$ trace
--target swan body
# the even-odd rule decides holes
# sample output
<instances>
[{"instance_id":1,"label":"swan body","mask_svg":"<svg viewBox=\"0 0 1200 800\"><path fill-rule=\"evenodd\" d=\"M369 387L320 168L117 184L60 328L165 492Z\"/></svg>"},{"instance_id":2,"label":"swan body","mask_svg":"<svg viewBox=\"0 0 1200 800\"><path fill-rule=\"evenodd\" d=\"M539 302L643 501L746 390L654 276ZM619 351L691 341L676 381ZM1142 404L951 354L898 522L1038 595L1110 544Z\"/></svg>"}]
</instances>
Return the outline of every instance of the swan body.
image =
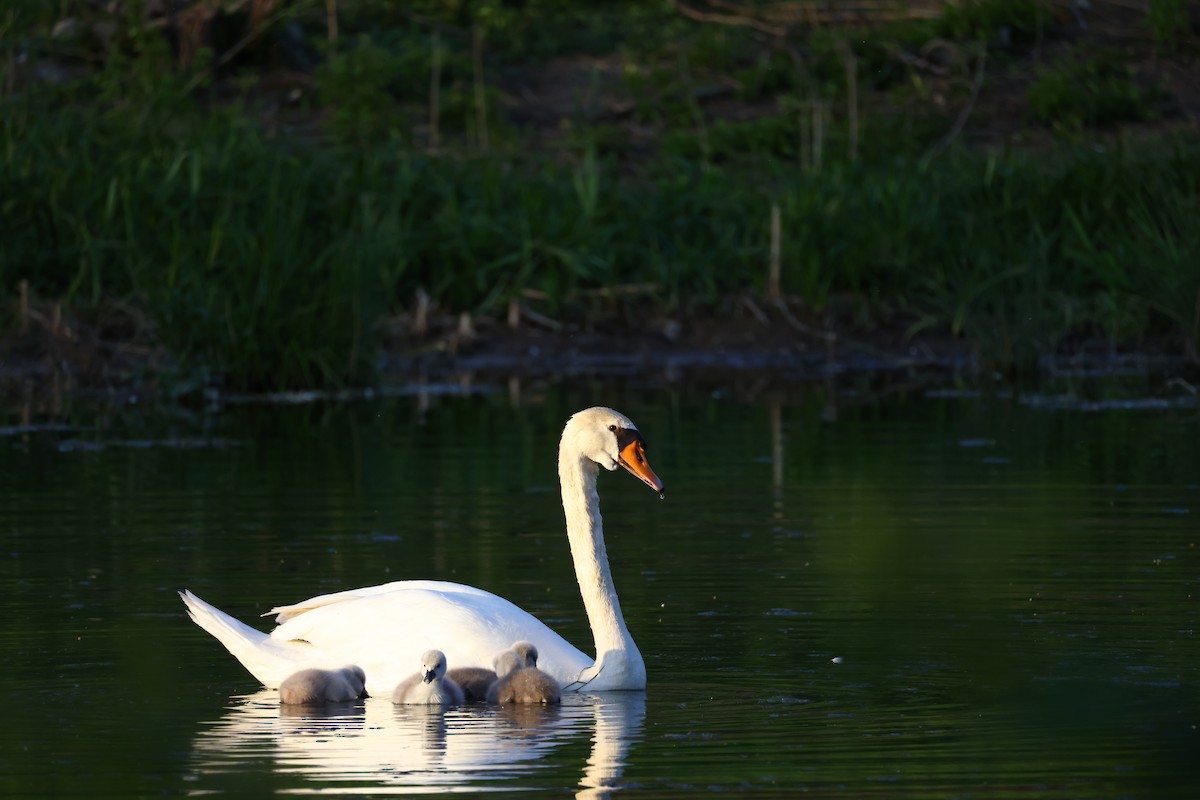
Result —
<instances>
[{"instance_id":1,"label":"swan body","mask_svg":"<svg viewBox=\"0 0 1200 800\"><path fill-rule=\"evenodd\" d=\"M328 670L312 668L300 670L285 678L281 683L279 689L280 702L284 704L309 704L350 702L359 698L364 694L365 675L362 669L354 665L335 670Z\"/></svg>"},{"instance_id":2,"label":"swan body","mask_svg":"<svg viewBox=\"0 0 1200 800\"><path fill-rule=\"evenodd\" d=\"M522 640L534 644L540 667L567 691L642 690L646 682L645 664L625 624L607 560L596 483L599 467L612 471L622 466L662 495L664 486L647 463L643 438L628 418L608 408L596 407L574 414L564 428L559 451L559 475L568 538L577 578L594 639L596 657L585 654L532 615L507 600L482 589L445 581L409 580L318 596L300 603L272 608L278 625L268 634L242 623L184 589L180 594L192 619L221 642L258 679L271 688L300 668L360 664L367 674L367 690L373 694L386 693L407 675L402 665L414 663L435 642L451 664L485 667L496 653Z\"/></svg>"},{"instance_id":3,"label":"swan body","mask_svg":"<svg viewBox=\"0 0 1200 800\"><path fill-rule=\"evenodd\" d=\"M440 650L429 650L421 656L421 669L397 685L392 696L393 703L398 704L431 705L462 705L465 700L463 691L456 682L446 677L447 671L447 658Z\"/></svg>"}]
</instances>

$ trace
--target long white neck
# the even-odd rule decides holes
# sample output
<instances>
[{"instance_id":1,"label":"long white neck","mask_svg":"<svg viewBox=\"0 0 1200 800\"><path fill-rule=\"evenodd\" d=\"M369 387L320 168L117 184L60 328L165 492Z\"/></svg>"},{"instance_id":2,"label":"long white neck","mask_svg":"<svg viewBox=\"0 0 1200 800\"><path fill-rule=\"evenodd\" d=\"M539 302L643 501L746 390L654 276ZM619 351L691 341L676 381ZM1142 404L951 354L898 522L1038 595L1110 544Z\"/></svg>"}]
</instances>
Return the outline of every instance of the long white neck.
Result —
<instances>
[{"instance_id":1,"label":"long white neck","mask_svg":"<svg viewBox=\"0 0 1200 800\"><path fill-rule=\"evenodd\" d=\"M613 582L605 547L602 522L596 485L598 464L565 446L560 448L559 475L568 537L580 590L593 635L597 654L595 667L588 671L595 680L590 688L645 688L645 670L642 658L626 626Z\"/></svg>"}]
</instances>

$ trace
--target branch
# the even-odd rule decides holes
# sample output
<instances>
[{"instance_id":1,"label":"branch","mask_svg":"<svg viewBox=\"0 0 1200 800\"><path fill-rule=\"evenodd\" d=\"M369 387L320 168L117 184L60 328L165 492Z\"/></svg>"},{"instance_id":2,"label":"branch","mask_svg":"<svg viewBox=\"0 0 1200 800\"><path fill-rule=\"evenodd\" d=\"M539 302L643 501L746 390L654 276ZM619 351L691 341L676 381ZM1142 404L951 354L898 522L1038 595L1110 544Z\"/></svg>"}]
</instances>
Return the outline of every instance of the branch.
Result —
<instances>
[{"instance_id":1,"label":"branch","mask_svg":"<svg viewBox=\"0 0 1200 800\"><path fill-rule=\"evenodd\" d=\"M672 4L685 16L698 21L737 26L748 27L775 36L782 37L787 35L789 29L771 26L750 17L704 12L688 7L678 0L672 0Z\"/></svg>"},{"instance_id":2,"label":"branch","mask_svg":"<svg viewBox=\"0 0 1200 800\"><path fill-rule=\"evenodd\" d=\"M975 106L984 80L987 52L987 46L984 42L977 62L975 76L968 101L959 114L950 130L940 143L931 150L923 160L926 164L935 156L941 152L960 134Z\"/></svg>"}]
</instances>

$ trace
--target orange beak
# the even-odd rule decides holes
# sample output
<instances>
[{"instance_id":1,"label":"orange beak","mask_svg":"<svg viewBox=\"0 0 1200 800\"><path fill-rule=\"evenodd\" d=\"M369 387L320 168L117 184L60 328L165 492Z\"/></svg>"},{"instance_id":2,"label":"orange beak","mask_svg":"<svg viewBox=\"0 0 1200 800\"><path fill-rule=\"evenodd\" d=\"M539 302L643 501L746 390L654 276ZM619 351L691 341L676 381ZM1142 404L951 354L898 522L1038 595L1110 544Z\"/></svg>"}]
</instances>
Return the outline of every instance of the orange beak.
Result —
<instances>
[{"instance_id":1,"label":"orange beak","mask_svg":"<svg viewBox=\"0 0 1200 800\"><path fill-rule=\"evenodd\" d=\"M618 463L627 470L651 488L658 492L661 498L665 497L664 485L651 468L645 456L645 444L639 437L632 440L619 451Z\"/></svg>"}]
</instances>

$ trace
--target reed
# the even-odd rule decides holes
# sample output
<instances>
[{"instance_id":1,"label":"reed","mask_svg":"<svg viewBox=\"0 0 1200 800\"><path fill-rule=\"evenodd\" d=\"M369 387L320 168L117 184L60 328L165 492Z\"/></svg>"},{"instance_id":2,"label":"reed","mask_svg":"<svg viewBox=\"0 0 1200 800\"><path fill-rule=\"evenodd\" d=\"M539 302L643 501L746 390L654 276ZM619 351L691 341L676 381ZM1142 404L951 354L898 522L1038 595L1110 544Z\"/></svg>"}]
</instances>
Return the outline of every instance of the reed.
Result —
<instances>
[{"instance_id":1,"label":"reed","mask_svg":"<svg viewBox=\"0 0 1200 800\"><path fill-rule=\"evenodd\" d=\"M371 380L380 318L410 307L419 291L445 311L503 318L517 304L552 322L568 307L592 309L598 291L635 284L663 316L697 303L716 309L727 296L776 291L818 313L869 327L963 337L1000 366L1027 363L1071 334L1101 332L1116 342L1153 335L1196 352L1200 274L1200 145L1182 138L1108 149L1062 147L1048 158L1009 153L973 154L951 147L937 158L828 160L816 174L797 159L783 164L770 154L735 162L696 162L663 156L633 175L590 150L572 163L494 152L470 158L435 158L386 143L350 149L285 138L270 140L234 111L140 119L74 106L47 113L33 101L9 99L0 112L0 286L13 299L24 280L39 297L61 298L68 312L114 298L144 308L185 368L243 390L354 384Z\"/></svg>"}]
</instances>

